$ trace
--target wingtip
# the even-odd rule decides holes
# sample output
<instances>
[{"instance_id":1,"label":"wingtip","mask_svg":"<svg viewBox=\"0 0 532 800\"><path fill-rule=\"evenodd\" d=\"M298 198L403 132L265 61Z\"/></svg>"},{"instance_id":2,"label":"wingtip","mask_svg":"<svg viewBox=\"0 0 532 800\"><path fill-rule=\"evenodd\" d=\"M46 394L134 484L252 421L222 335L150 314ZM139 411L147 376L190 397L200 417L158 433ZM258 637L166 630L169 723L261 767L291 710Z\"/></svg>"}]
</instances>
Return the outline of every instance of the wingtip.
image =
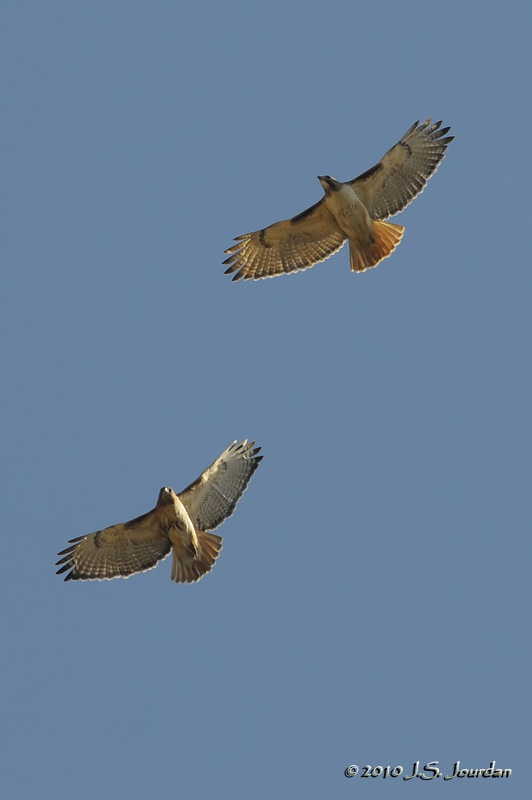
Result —
<instances>
[{"instance_id":1,"label":"wingtip","mask_svg":"<svg viewBox=\"0 0 532 800\"><path fill-rule=\"evenodd\" d=\"M256 455L262 450L262 446L256 446L256 441L248 441L248 438L241 441L238 445L236 439L228 449L237 452L248 454L252 460L257 462L263 459L263 455Z\"/></svg>"},{"instance_id":2,"label":"wingtip","mask_svg":"<svg viewBox=\"0 0 532 800\"><path fill-rule=\"evenodd\" d=\"M66 564L61 567L61 568L57 570L55 574L58 575L63 575L66 571L67 572L65 576L63 580L66 581L64 582L69 581L73 579L72 565L70 564ZM71 571L67 573L68 570L70 570Z\"/></svg>"}]
</instances>

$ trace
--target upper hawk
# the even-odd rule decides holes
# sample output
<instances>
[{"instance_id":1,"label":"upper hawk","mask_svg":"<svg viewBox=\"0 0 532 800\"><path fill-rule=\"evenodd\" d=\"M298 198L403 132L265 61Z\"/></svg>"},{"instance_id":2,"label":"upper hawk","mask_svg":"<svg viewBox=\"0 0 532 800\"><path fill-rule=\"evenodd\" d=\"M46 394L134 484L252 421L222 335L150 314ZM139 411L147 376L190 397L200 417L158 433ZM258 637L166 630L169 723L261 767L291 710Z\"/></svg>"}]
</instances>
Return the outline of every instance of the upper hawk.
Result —
<instances>
[{"instance_id":1,"label":"upper hawk","mask_svg":"<svg viewBox=\"0 0 532 800\"><path fill-rule=\"evenodd\" d=\"M222 537L209 532L217 527L232 514L263 456L258 455L261 448L245 440L238 444L235 440L197 479L178 495L169 487L161 488L155 509L130 521L70 540L70 546L57 555L63 556L57 563L59 574L69 571L64 580L112 579L116 577L124 577L153 568L172 551L173 555L171 580L177 582L194 582L211 570L222 547Z\"/></svg>"},{"instance_id":2,"label":"upper hawk","mask_svg":"<svg viewBox=\"0 0 532 800\"><path fill-rule=\"evenodd\" d=\"M225 251L229 256L223 263L228 266L225 274L235 273L233 280L242 278L255 280L306 269L334 254L349 240L351 271L362 271L375 266L394 251L403 236L404 227L383 221L403 210L423 189L427 181L436 170L454 136L446 136L450 127L441 128L442 121L433 123L430 117L424 123L415 122L396 144L387 152L379 163L353 180L343 183L329 176L318 176L325 193L320 201L291 219L278 222L266 228L236 237L236 244Z\"/></svg>"}]
</instances>

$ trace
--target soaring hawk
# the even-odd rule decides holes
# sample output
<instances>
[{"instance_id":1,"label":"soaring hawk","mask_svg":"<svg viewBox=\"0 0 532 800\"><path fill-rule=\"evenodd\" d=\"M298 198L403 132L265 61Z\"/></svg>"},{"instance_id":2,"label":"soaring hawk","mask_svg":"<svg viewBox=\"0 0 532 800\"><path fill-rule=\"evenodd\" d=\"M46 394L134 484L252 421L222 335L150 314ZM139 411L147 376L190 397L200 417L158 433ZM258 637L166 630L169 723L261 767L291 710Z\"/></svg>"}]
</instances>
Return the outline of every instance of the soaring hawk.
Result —
<instances>
[{"instance_id":1,"label":"soaring hawk","mask_svg":"<svg viewBox=\"0 0 532 800\"><path fill-rule=\"evenodd\" d=\"M441 121L432 124L430 118L421 124L417 122L410 127L397 144L388 151L379 163L353 180L343 183L328 176L317 176L326 194L320 201L291 219L278 222L266 228L236 237L236 244L225 251L231 255L222 263L228 266L224 274L236 273L232 280L243 278L255 280L306 269L328 258L349 241L351 270L359 272L375 266L392 253L405 233L402 226L383 221L403 210L423 189L427 181L436 170L454 136L446 136L450 127L441 128Z\"/></svg>"},{"instance_id":2,"label":"soaring hawk","mask_svg":"<svg viewBox=\"0 0 532 800\"><path fill-rule=\"evenodd\" d=\"M215 529L232 514L263 456L258 455L261 448L245 440L238 444L235 440L198 478L178 495L170 487L161 488L155 509L133 520L70 540L70 546L58 554L61 558L56 565L60 566L57 575L69 571L64 580L99 580L124 577L153 568L172 551L173 556L171 580L176 582L195 582L211 570L222 547L222 537L207 531Z\"/></svg>"}]
</instances>

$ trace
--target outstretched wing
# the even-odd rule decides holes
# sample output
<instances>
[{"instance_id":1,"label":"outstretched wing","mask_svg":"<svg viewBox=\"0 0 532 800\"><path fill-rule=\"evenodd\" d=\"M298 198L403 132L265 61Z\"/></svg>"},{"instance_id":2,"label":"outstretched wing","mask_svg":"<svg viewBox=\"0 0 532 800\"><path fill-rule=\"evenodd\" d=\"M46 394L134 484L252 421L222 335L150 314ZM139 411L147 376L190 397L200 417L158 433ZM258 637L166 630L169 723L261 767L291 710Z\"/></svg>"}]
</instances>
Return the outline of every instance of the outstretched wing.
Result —
<instances>
[{"instance_id":1,"label":"outstretched wing","mask_svg":"<svg viewBox=\"0 0 532 800\"><path fill-rule=\"evenodd\" d=\"M378 164L350 182L369 212L372 218L383 220L403 210L424 188L428 180L436 170L454 136L445 136L451 128L440 128L442 121L431 124L432 117L420 124L417 122L412 125L396 145L389 150Z\"/></svg>"},{"instance_id":2,"label":"outstretched wing","mask_svg":"<svg viewBox=\"0 0 532 800\"><path fill-rule=\"evenodd\" d=\"M230 255L222 264L229 265L224 274L236 273L232 280L243 278L255 280L306 269L328 258L342 247L347 238L338 226L333 216L322 199L316 204L290 219L275 223L264 229L236 237L236 244L224 251Z\"/></svg>"},{"instance_id":3,"label":"outstretched wing","mask_svg":"<svg viewBox=\"0 0 532 800\"><path fill-rule=\"evenodd\" d=\"M258 455L261 447L254 447L254 442L248 443L246 439L239 444L235 440L201 475L201 476L178 495L186 509L195 528L203 531L216 529L224 520L232 515L238 501L244 492L262 457Z\"/></svg>"},{"instance_id":4,"label":"outstretched wing","mask_svg":"<svg viewBox=\"0 0 532 800\"><path fill-rule=\"evenodd\" d=\"M116 577L127 577L133 574L151 569L169 554L172 545L168 536L159 523L157 509L128 522L118 524L96 532L70 540L70 546L57 554L62 557L55 565L60 566L57 575L69 571L64 580L73 580L112 579Z\"/></svg>"}]
</instances>

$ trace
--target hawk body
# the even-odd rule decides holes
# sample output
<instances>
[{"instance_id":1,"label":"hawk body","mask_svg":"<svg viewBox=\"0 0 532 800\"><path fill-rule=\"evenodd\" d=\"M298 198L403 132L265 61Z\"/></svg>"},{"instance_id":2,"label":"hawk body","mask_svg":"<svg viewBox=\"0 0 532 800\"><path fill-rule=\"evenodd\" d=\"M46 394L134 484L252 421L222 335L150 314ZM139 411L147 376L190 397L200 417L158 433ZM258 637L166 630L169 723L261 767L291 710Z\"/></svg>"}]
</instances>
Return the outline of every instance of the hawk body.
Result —
<instances>
[{"instance_id":1,"label":"hawk body","mask_svg":"<svg viewBox=\"0 0 532 800\"><path fill-rule=\"evenodd\" d=\"M353 180L342 183L329 176L318 176L326 195L319 202L292 218L274 224L261 230L239 236L235 239L237 243L224 252L230 254L223 263L227 266L226 274L236 273L232 279L259 279L307 269L331 256L349 240L351 271L362 271L375 266L394 251L403 236L404 227L384 220L404 209L422 190L436 170L454 136L446 136L450 127L441 128L441 121L432 124L429 118L421 124L414 123L395 146L388 151L379 163Z\"/></svg>"},{"instance_id":2,"label":"hawk body","mask_svg":"<svg viewBox=\"0 0 532 800\"><path fill-rule=\"evenodd\" d=\"M177 494L169 487L161 488L155 509L130 521L70 540L69 547L59 553L58 574L67 573L65 580L99 580L123 577L151 569L172 552L172 565L171 580L177 582L195 582L211 570L222 548L222 537L210 532L231 515L263 456L258 455L260 448L245 440L238 445L235 440L199 477L182 492Z\"/></svg>"}]
</instances>

